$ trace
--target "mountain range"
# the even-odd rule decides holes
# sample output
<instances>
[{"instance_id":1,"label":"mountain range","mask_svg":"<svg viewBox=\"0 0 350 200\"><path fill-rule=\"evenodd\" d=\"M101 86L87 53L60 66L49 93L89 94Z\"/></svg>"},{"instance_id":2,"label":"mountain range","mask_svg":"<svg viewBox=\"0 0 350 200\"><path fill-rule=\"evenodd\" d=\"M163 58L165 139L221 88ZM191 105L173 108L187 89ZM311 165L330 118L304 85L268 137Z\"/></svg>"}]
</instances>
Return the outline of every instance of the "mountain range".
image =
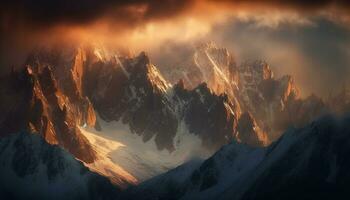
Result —
<instances>
[{"instance_id":1,"label":"mountain range","mask_svg":"<svg viewBox=\"0 0 350 200\"><path fill-rule=\"evenodd\" d=\"M350 107L346 89L326 101L314 95L305 98L301 97L292 77L288 75L276 78L268 64L263 61L248 61L238 64L233 56L227 49L218 47L212 43L204 43L194 46L192 52L183 57L173 66L155 66L144 51L137 55L124 54L96 45L71 46L39 48L30 54L23 66L0 78L0 109L2 113L0 120L2 152L0 156L3 161L1 168L14 170L24 188L33 175L38 178L25 194L34 195L42 183L54 177L53 186L47 184L48 189L62 186L63 195L72 193L65 181L70 182L68 178L55 184L57 173L64 177L72 177L73 183L82 188L83 192L74 191L72 198L89 196L85 192L96 194L93 198L107 199L116 197L121 198L176 199L233 198L237 199L286 198L285 194L302 194L301 186L310 186L310 196L325 187L329 189L324 191L326 195L339 194L346 183L346 172L337 168L348 166L343 157L346 152L346 119L338 121L329 116L309 125L314 120L330 112L342 114ZM80 176L95 178L102 181L102 190L98 184L90 191L89 178L74 177L81 168L88 172ZM3 193L12 197L24 197L13 194L14 185L10 185ZM50 194L38 193L38 197L51 198ZM7 152L22 152L26 154L21 156ZM270 182L274 187L267 188L265 182ZM300 184L307 178L311 183ZM289 126L295 128L284 133ZM12 166L4 160L12 160ZM75 169L66 173L70 166ZM46 154L53 158L52 162L48 159ZM334 176L343 176L339 181ZM51 164L56 160L64 162ZM99 196L101 189L105 196ZM75 183L76 179L84 181ZM40 162L46 170L42 170ZM297 172L300 176L292 176Z\"/></svg>"}]
</instances>

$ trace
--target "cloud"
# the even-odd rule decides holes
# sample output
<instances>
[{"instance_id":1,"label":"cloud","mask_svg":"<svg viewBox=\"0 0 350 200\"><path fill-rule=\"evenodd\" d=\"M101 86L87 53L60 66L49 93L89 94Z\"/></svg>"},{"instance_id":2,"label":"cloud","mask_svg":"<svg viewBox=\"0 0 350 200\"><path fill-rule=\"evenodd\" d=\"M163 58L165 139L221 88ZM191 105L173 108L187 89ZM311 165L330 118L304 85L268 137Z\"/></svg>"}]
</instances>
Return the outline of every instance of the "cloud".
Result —
<instances>
[{"instance_id":1,"label":"cloud","mask_svg":"<svg viewBox=\"0 0 350 200\"><path fill-rule=\"evenodd\" d=\"M111 21L127 25L132 25L138 23L143 23L147 20L150 20L156 18L171 17L180 13L190 7L193 1L189 0L180 0L176 1L172 0L133 0L129 1L109 0L48 0L2 0L0 9L2 14L3 23L19 23L24 22L37 27L44 26L50 26L58 24L76 24L78 25L90 23L102 17L108 17Z\"/></svg>"},{"instance_id":2,"label":"cloud","mask_svg":"<svg viewBox=\"0 0 350 200\"><path fill-rule=\"evenodd\" d=\"M201 13L204 15L213 14L210 12L224 12L228 10L235 12L239 10L253 11L260 8L267 11L274 10L290 10L296 12L302 12L306 15L313 11L313 14L328 11L334 13L339 13L338 11L343 10L344 16L350 9L350 1L344 0L323 0L319 1L289 0L187 0L132 0L128 1L120 0L31 0L2 0L0 4L1 20L2 28L12 27L15 23L27 26L33 26L37 28L52 26L60 24L81 25L92 23L99 19L103 18L113 24L120 24L124 26L129 27L155 20L162 19L167 19L188 13L195 12L199 15Z\"/></svg>"}]
</instances>

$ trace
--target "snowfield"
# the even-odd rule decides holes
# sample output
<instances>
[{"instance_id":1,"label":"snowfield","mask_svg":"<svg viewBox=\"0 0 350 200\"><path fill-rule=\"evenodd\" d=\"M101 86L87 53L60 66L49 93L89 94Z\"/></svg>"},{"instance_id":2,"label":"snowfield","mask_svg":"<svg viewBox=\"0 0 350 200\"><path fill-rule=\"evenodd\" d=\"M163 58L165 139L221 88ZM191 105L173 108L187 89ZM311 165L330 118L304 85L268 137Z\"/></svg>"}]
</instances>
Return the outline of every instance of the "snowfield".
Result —
<instances>
[{"instance_id":1,"label":"snowfield","mask_svg":"<svg viewBox=\"0 0 350 200\"><path fill-rule=\"evenodd\" d=\"M93 146L98 155L98 160L91 164L84 164L92 170L110 178L113 181L119 184L122 183L121 178L132 184L136 184L172 169L194 158L204 159L210 157L209 152L202 147L200 138L192 134L190 134L184 122L180 123L177 133L174 139L175 150L172 153L167 150L158 150L155 143L154 138L146 142L143 141L141 136L131 132L128 125L121 122L106 122L102 120L99 120L103 131L97 131L92 128L80 127L82 132Z\"/></svg>"}]
</instances>

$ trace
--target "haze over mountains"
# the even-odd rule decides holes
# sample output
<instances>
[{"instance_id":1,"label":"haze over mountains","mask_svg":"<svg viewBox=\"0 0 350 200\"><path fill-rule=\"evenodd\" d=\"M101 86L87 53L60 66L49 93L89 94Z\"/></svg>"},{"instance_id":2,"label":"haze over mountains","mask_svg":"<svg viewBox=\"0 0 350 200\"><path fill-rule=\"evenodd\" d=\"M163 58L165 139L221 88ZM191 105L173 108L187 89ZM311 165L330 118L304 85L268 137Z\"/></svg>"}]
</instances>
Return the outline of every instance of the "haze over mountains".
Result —
<instances>
[{"instance_id":1,"label":"haze over mountains","mask_svg":"<svg viewBox=\"0 0 350 200\"><path fill-rule=\"evenodd\" d=\"M250 187L253 180L247 180L245 175L255 168L262 173L267 168L276 167L289 172L290 168L275 166L269 163L290 156L298 163L303 159L290 153L295 148L316 129L317 135L306 141L317 145L310 147L310 157L323 149L324 145L334 145L322 142L324 137L328 137L328 127L318 127L326 120L331 128L337 124L336 120L326 118L304 129L298 129L279 138L288 127L303 127L319 117L330 112L340 114L346 112L349 107L349 99L346 89L326 101L314 95L304 98L299 97L299 92L292 76L275 77L268 64L263 61L249 61L237 64L234 57L227 49L219 47L212 43L204 43L198 45L172 66L155 66L145 52L135 55L122 54L95 45L44 48L33 51L21 69L12 71L10 75L1 77L0 96L0 108L2 112L0 119L0 130L4 149L9 148L6 144L13 140L17 140L13 134L24 131L18 137L25 141L40 140L36 135L44 139L39 143L45 146L43 153L53 145L58 145L82 162L69 161L68 166L78 166L84 168L83 164L91 170L108 178L116 186L109 186L113 195L115 191L135 185L174 168L193 159L198 159L178 168L175 173L184 173L184 179L169 188L158 190L163 194L154 193L155 197L171 198L174 192L181 191L173 198L202 198L202 193L197 191L216 190L209 197L232 197L232 192L239 189L228 187L239 179L247 185L246 189L253 190L258 197L264 186L259 183L271 177L267 175L256 175L254 187ZM125 192L125 198L141 195L154 187L159 187L159 182L175 172L171 172L151 180L138 188ZM329 131L345 138L347 131L346 120L340 127L343 131L338 132L338 127ZM35 167L36 160L28 159L29 164L34 166L28 174L45 173ZM25 160L15 156L13 163L26 166ZM240 189L239 198L254 198L245 194L246 190ZM220 179L227 170L234 174L225 180ZM29 149L34 149L33 156L40 155L35 150L38 145L30 143ZM218 157L225 157L218 166L212 164ZM211 189L217 184L224 184L228 191L221 186L219 190ZM338 150L341 157L347 151L345 147ZM281 181L278 173L273 176L276 182ZM322 184L313 189L318 190L325 185L322 178ZM3 153L0 157L5 160L9 155ZM35 133L34 139L25 134ZM266 167L259 168L260 163L266 163ZM58 167L58 171L63 173L65 168ZM311 167L321 161L316 159ZM326 172L331 164L325 164ZM191 171L181 172L183 167ZM278 147L286 141L288 145ZM0 165L4 169L12 166ZM286 188L278 188L282 193ZM240 162L235 163L236 155ZM288 151L280 149L288 147ZM208 159L201 164L201 160ZM48 169L53 166L49 163Z\"/></svg>"}]
</instances>

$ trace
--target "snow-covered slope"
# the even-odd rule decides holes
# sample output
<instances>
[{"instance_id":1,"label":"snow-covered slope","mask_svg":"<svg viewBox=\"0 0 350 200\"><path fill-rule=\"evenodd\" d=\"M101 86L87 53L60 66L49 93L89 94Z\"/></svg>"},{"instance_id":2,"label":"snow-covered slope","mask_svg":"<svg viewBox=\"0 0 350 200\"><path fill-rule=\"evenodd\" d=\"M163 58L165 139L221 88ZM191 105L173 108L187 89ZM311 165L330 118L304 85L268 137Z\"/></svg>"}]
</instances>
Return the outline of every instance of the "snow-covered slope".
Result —
<instances>
[{"instance_id":1,"label":"snow-covered slope","mask_svg":"<svg viewBox=\"0 0 350 200\"><path fill-rule=\"evenodd\" d=\"M82 132L88 139L97 153L97 160L93 163L87 165L90 169L109 177L113 180L116 177L121 176L125 178L131 183L136 184L174 168L195 157L207 158L209 156L209 152L202 146L201 141L197 136L188 133L188 131L184 123L181 123L174 140L175 149L171 152L164 150L160 151L155 143L154 138L146 142L137 134L131 132L129 126L120 122L106 122L101 120L102 131L96 131L95 129L87 128L81 128Z\"/></svg>"},{"instance_id":2,"label":"snow-covered slope","mask_svg":"<svg viewBox=\"0 0 350 200\"><path fill-rule=\"evenodd\" d=\"M336 119L330 116L326 116L301 129L290 129L276 142L265 148L252 148L235 142L225 146L210 158L203 162L199 167L189 168L185 165L128 190L123 194L131 199L141 197L145 199L311 199L349 198L347 187L350 183L350 177L348 171L350 164L347 158L350 151L350 116L342 119ZM179 178L171 174L180 174L181 168L186 177Z\"/></svg>"},{"instance_id":3,"label":"snow-covered slope","mask_svg":"<svg viewBox=\"0 0 350 200\"><path fill-rule=\"evenodd\" d=\"M82 162L76 160L72 155L55 145L51 145L47 143L38 135L25 132L20 132L0 139L0 198L3 199L114 199L120 191L116 186L112 185L108 179L90 171L84 166Z\"/></svg>"}]
</instances>

